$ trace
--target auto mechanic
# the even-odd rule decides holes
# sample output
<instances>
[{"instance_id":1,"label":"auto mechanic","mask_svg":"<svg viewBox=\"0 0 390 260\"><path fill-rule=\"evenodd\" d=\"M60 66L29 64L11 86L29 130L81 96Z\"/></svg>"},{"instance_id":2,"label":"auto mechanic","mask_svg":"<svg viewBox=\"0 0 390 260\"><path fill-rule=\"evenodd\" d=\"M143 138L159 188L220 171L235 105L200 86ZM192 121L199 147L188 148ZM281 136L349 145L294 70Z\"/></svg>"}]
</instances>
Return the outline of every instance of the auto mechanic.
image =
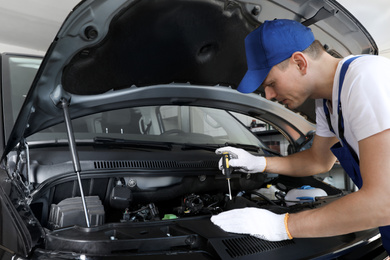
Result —
<instances>
[{"instance_id":1,"label":"auto mechanic","mask_svg":"<svg viewBox=\"0 0 390 260\"><path fill-rule=\"evenodd\" d=\"M298 238L335 236L372 228L380 227L383 245L390 254L390 200L387 193L390 183L390 86L390 59L373 55L349 56L342 59L334 57L327 53L320 42L314 38L312 31L297 21L281 19L265 22L246 37L245 42L248 70L237 89L243 93L250 93L259 88L264 88L266 99L274 99L293 109L298 108L307 98L315 99L317 131L311 148L285 157L256 157L241 149L230 147L221 148L216 150L217 155L228 151L231 157L230 165L248 173L267 172L299 177L312 175L329 171L337 159L360 190L347 195L323 207L292 214L275 214L267 210L255 208L246 208L227 211L212 217L212 222L228 232L248 234L272 241L277 241Z\"/></svg>"}]
</instances>

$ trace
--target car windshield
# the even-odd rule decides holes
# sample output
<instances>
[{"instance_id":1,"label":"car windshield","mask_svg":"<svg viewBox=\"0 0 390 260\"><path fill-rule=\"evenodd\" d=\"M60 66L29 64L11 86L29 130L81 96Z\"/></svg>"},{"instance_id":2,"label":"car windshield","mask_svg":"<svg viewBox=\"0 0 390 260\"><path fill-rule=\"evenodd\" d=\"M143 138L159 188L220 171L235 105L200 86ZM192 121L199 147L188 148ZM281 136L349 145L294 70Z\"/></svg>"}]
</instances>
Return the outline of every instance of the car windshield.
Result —
<instances>
[{"instance_id":1,"label":"car windshield","mask_svg":"<svg viewBox=\"0 0 390 260\"><path fill-rule=\"evenodd\" d=\"M228 111L203 107L170 105L168 106L153 106L135 107L97 113L72 120L73 129L76 141L92 141L113 140L165 142L187 144L218 144L233 143L247 145L264 146L258 138L239 120ZM4 100L12 112L5 115L9 127L14 124L25 97L41 62L41 58L16 56L11 55L5 59L6 65L9 69L5 80L10 80L7 85L11 86L8 95L12 98ZM46 129L27 138L28 142L56 141L67 140L66 128L63 123ZM8 135L11 129L6 129Z\"/></svg>"},{"instance_id":2,"label":"car windshield","mask_svg":"<svg viewBox=\"0 0 390 260\"><path fill-rule=\"evenodd\" d=\"M105 140L136 141L148 141L159 142L199 144L219 144L232 143L261 146L260 141L243 125L228 112L223 110L201 107L181 106L171 105L169 106L150 106L120 109L93 114L72 120L73 129L76 140L97 140L101 141ZM65 124L60 124L46 129L27 138L27 141L59 140L68 138L67 137Z\"/></svg>"}]
</instances>

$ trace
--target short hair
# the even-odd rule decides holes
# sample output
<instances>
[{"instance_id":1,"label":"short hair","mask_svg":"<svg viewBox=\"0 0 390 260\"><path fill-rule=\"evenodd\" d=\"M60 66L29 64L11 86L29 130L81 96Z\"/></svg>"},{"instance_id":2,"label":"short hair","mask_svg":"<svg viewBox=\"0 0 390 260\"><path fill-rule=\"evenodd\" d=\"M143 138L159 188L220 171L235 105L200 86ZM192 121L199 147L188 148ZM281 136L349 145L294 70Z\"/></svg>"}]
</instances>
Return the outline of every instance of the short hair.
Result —
<instances>
[{"instance_id":1,"label":"short hair","mask_svg":"<svg viewBox=\"0 0 390 260\"><path fill-rule=\"evenodd\" d=\"M319 58L324 52L326 52L325 48L323 46L320 41L316 40L313 43L303 51L301 52L306 54L315 60ZM281 71L285 70L288 66L289 61L290 57L286 59L278 64L277 65Z\"/></svg>"}]
</instances>

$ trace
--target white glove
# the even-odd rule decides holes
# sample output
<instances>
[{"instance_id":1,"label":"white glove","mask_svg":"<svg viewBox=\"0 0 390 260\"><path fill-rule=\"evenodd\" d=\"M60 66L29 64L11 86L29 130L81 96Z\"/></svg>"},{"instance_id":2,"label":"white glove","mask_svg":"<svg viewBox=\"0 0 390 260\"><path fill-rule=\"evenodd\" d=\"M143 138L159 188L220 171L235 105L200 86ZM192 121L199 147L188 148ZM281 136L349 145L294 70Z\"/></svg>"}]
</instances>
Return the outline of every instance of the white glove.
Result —
<instances>
[{"instance_id":1,"label":"white glove","mask_svg":"<svg viewBox=\"0 0 390 260\"><path fill-rule=\"evenodd\" d=\"M244 150L239 148L232 147L226 146L228 147L223 147L216 150L216 154L222 154L227 151L230 155L229 165L236 168L240 168L240 171L247 173L251 173L264 172L266 168L266 158L262 156L255 156L249 153ZM222 158L219 161L219 169L223 171Z\"/></svg>"},{"instance_id":2,"label":"white glove","mask_svg":"<svg viewBox=\"0 0 390 260\"><path fill-rule=\"evenodd\" d=\"M287 227L288 213L280 215L276 214L264 209L254 208L243 208L223 212L217 215L211 217L211 221L216 225L225 230L223 231L241 234L248 234L269 241L279 241L292 239Z\"/></svg>"}]
</instances>

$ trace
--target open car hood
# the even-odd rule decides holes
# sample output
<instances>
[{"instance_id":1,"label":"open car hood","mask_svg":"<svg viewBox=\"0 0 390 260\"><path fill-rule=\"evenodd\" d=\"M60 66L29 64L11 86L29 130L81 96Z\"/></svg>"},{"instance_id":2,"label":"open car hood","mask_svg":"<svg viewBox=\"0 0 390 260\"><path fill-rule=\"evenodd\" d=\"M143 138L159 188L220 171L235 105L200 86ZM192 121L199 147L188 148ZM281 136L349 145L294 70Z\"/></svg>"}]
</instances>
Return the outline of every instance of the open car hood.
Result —
<instances>
[{"instance_id":1,"label":"open car hood","mask_svg":"<svg viewBox=\"0 0 390 260\"><path fill-rule=\"evenodd\" d=\"M179 104L207 106L221 108L248 114L261 112L258 94L243 95L234 90L247 70L244 43L245 36L265 20L280 18L294 19L311 28L316 38L324 44L329 52L336 56L341 57L353 54L377 54L377 47L369 34L353 16L335 1L329 0L279 0L275 1L175 0L89 0L80 2L68 16L50 47L34 80L9 139L5 154L11 150L24 138L43 129L64 121L63 107L68 108L70 117L74 118L101 111L138 105L159 104ZM313 119L314 110L310 103L302 107L308 110L309 118Z\"/></svg>"}]
</instances>

